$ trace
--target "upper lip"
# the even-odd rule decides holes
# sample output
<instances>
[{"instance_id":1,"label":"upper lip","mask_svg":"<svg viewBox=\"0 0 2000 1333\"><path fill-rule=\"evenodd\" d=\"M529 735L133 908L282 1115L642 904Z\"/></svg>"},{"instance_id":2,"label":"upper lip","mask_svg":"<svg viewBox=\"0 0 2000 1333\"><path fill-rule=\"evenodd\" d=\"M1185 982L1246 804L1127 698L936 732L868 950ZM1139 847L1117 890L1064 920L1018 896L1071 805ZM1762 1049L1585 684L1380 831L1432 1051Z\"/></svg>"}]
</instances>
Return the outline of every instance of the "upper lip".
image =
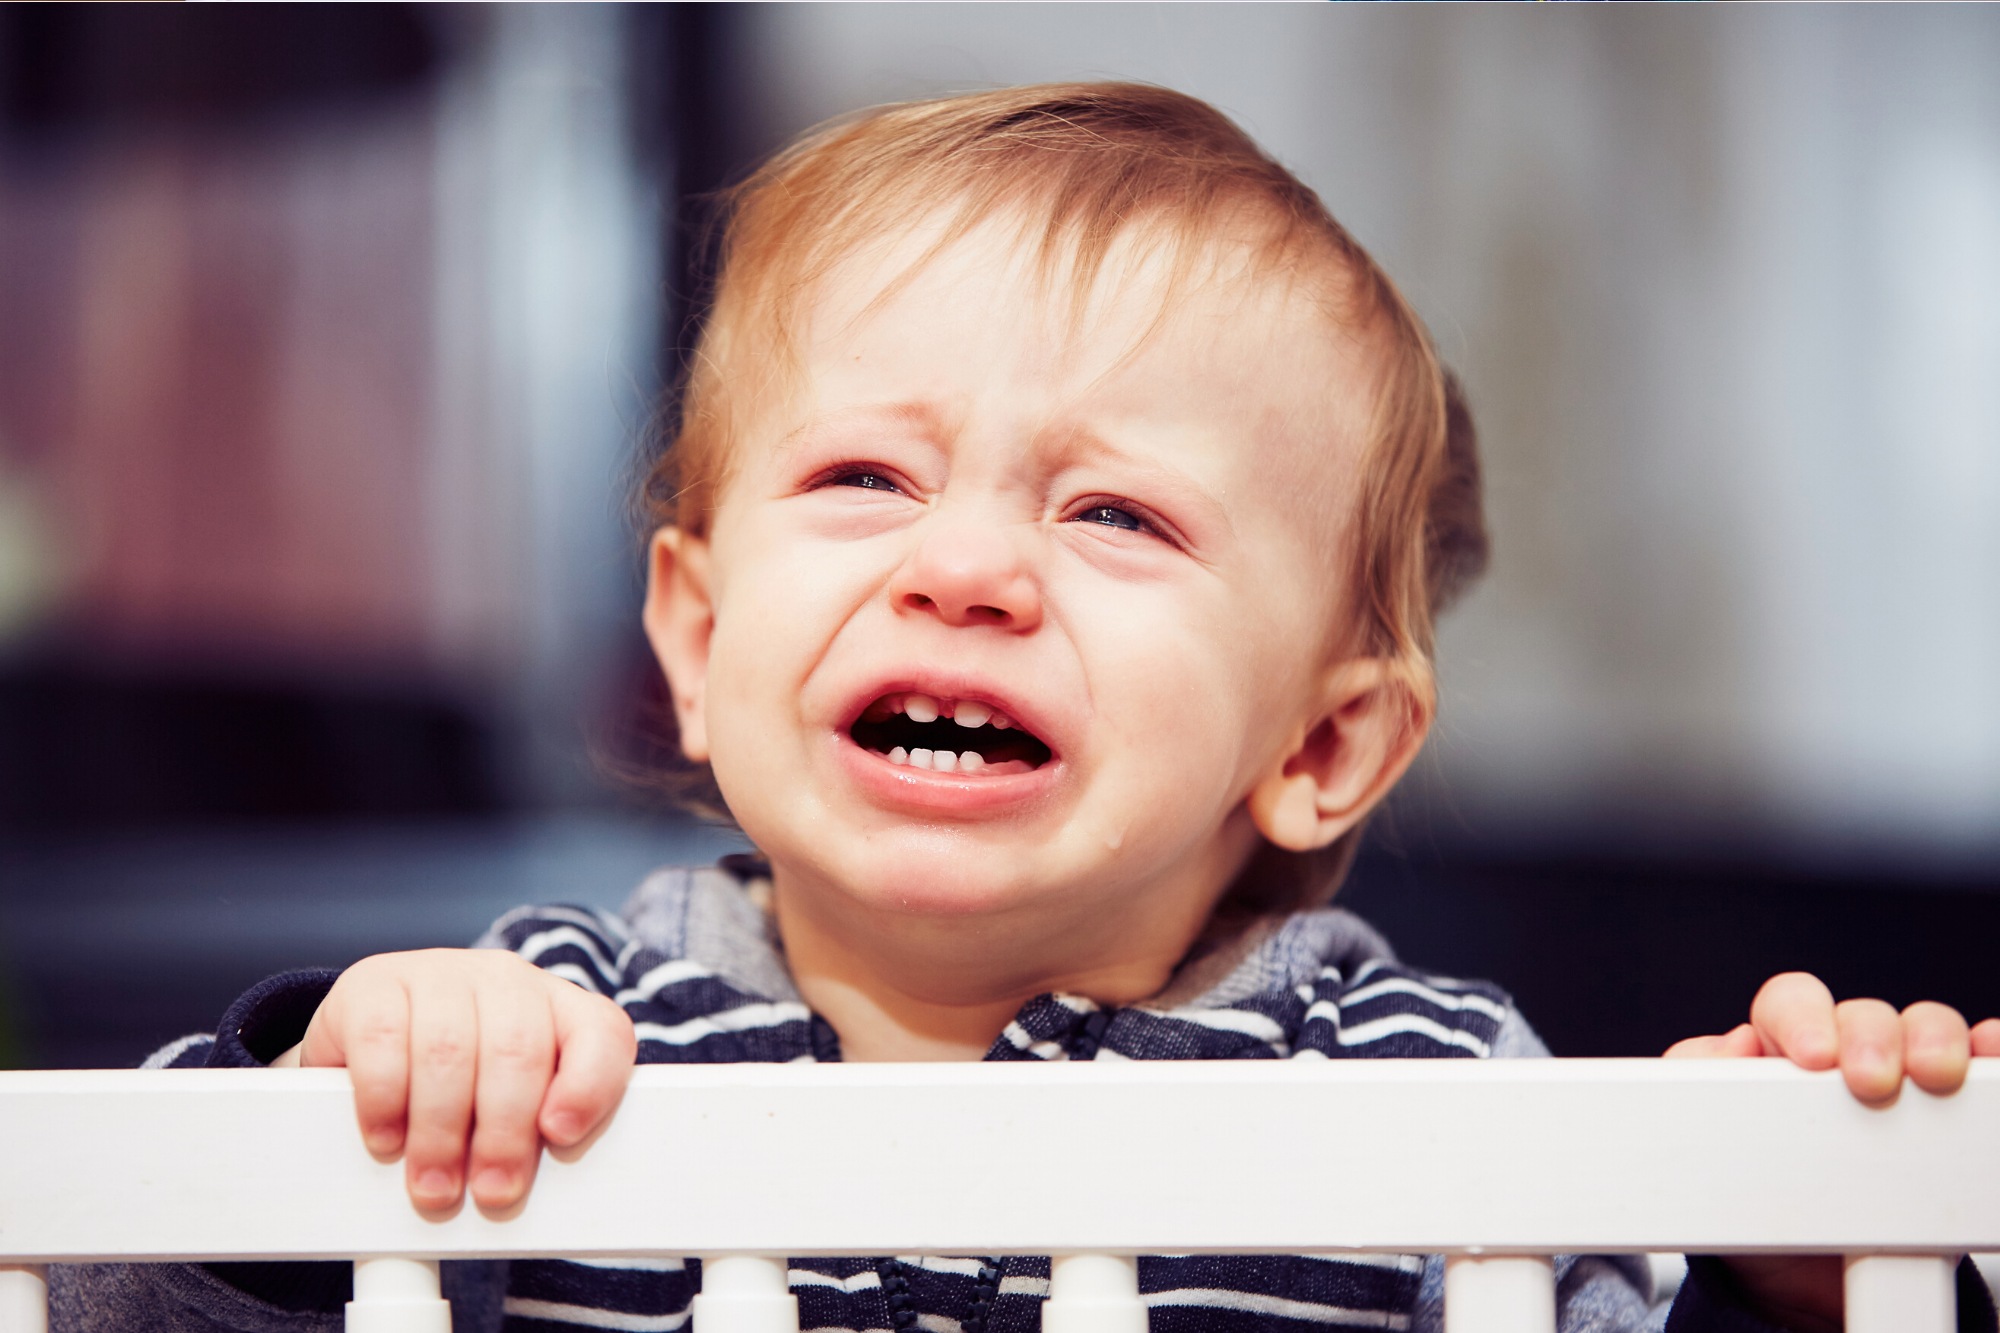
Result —
<instances>
[{"instance_id":1,"label":"upper lip","mask_svg":"<svg viewBox=\"0 0 2000 1333\"><path fill-rule=\"evenodd\" d=\"M1052 758L1062 754L1056 728L1042 708L1005 692L986 680L968 673L917 670L884 678L856 694L845 711L839 730L849 733L868 706L885 695L913 693L927 695L940 701L977 702L1007 716L1019 729L1024 730L1049 748Z\"/></svg>"}]
</instances>

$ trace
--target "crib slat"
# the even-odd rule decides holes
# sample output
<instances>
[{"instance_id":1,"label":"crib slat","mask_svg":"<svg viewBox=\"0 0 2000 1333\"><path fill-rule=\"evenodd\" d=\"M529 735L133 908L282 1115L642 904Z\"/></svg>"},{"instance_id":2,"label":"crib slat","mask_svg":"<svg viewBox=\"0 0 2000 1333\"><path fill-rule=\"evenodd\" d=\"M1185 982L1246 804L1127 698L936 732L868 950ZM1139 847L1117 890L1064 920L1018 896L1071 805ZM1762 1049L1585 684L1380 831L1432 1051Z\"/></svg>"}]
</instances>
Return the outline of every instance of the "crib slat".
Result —
<instances>
[{"instance_id":1,"label":"crib slat","mask_svg":"<svg viewBox=\"0 0 2000 1333\"><path fill-rule=\"evenodd\" d=\"M346 1333L451 1333L450 1304L442 1298L438 1262L386 1256L354 1262L354 1299L346 1306Z\"/></svg>"},{"instance_id":2,"label":"crib slat","mask_svg":"<svg viewBox=\"0 0 2000 1333\"><path fill-rule=\"evenodd\" d=\"M1085 1253L1052 1258L1050 1296L1042 1308L1042 1333L1147 1333L1148 1311L1139 1292L1135 1257Z\"/></svg>"},{"instance_id":3,"label":"crib slat","mask_svg":"<svg viewBox=\"0 0 2000 1333\"><path fill-rule=\"evenodd\" d=\"M46 1333L48 1324L45 1274L41 1265L0 1265L0 1333Z\"/></svg>"},{"instance_id":4,"label":"crib slat","mask_svg":"<svg viewBox=\"0 0 2000 1333\"><path fill-rule=\"evenodd\" d=\"M799 1333L798 1304L789 1292L787 1259L779 1256L744 1254L702 1255L701 1291L693 1299L691 1314L693 1327L701 1333Z\"/></svg>"},{"instance_id":5,"label":"crib slat","mask_svg":"<svg viewBox=\"0 0 2000 1333\"><path fill-rule=\"evenodd\" d=\"M1487 1257L1454 1254L1446 1262L1444 1319L1446 1333L1554 1333L1556 1319L1552 1262L1549 1258L1538 1256Z\"/></svg>"},{"instance_id":6,"label":"crib slat","mask_svg":"<svg viewBox=\"0 0 2000 1333\"><path fill-rule=\"evenodd\" d=\"M1954 1258L1930 1256L1875 1256L1850 1256L1845 1269L1846 1333L1952 1333L1957 1328Z\"/></svg>"}]
</instances>

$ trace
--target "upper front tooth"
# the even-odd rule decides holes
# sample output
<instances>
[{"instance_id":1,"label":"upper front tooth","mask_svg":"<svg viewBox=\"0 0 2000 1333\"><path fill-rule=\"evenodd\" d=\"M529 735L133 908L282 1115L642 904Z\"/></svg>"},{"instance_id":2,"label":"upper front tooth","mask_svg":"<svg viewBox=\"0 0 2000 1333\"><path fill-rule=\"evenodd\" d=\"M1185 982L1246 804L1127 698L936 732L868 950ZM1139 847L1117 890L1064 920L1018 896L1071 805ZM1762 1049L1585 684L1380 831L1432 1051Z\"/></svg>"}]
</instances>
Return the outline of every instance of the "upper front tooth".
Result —
<instances>
[{"instance_id":1,"label":"upper front tooth","mask_svg":"<svg viewBox=\"0 0 2000 1333\"><path fill-rule=\"evenodd\" d=\"M955 708L954 719L961 727L976 728L984 725L993 714L991 709L983 705L969 702L961 702Z\"/></svg>"},{"instance_id":2,"label":"upper front tooth","mask_svg":"<svg viewBox=\"0 0 2000 1333\"><path fill-rule=\"evenodd\" d=\"M927 723L935 721L941 713L937 700L927 695L913 693L906 696L903 702L903 710L911 720L921 723Z\"/></svg>"}]
</instances>

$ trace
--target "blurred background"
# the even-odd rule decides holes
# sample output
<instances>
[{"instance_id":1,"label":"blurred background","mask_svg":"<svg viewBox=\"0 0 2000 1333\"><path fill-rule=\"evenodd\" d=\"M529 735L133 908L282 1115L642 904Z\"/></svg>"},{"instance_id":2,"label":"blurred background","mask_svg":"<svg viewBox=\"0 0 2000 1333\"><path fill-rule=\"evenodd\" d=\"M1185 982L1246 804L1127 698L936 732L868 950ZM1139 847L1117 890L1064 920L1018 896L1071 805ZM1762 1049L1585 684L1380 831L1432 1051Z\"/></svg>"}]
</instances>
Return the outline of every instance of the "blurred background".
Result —
<instances>
[{"instance_id":1,"label":"blurred background","mask_svg":"<svg viewBox=\"0 0 2000 1333\"><path fill-rule=\"evenodd\" d=\"M118 1066L215 1019L231 996L271 970L469 938L506 906L537 899L615 906L652 864L707 859L738 844L612 772L646 764L660 692L636 628L637 539L625 506L658 396L686 347L698 197L814 121L871 103L1037 79L1119 77L1164 83L1218 103L1311 184L1408 291L1466 382L1485 443L1495 564L1442 630L1443 716L1435 743L1372 837L1344 899L1385 928L1410 960L1506 984L1562 1055L1640 1054L1737 1020L1763 975L1810 966L1842 991L2000 1012L2000 277L2000 12L1986 7L767 6L16 6L0 9L0 1066Z\"/></svg>"}]
</instances>

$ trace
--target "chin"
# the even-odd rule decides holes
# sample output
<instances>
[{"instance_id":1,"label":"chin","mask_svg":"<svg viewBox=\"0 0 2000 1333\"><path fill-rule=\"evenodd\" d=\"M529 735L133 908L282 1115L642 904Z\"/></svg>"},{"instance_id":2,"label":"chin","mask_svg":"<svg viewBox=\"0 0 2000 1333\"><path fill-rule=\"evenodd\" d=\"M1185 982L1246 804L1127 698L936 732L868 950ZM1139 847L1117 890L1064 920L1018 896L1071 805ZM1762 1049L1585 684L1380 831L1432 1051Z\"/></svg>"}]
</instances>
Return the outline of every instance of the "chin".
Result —
<instances>
[{"instance_id":1,"label":"chin","mask_svg":"<svg viewBox=\"0 0 2000 1333\"><path fill-rule=\"evenodd\" d=\"M1050 890L1024 873L1023 859L957 840L949 848L870 845L853 861L853 874L832 871L850 895L872 909L925 917L975 919L1017 909L1046 895Z\"/></svg>"}]
</instances>

